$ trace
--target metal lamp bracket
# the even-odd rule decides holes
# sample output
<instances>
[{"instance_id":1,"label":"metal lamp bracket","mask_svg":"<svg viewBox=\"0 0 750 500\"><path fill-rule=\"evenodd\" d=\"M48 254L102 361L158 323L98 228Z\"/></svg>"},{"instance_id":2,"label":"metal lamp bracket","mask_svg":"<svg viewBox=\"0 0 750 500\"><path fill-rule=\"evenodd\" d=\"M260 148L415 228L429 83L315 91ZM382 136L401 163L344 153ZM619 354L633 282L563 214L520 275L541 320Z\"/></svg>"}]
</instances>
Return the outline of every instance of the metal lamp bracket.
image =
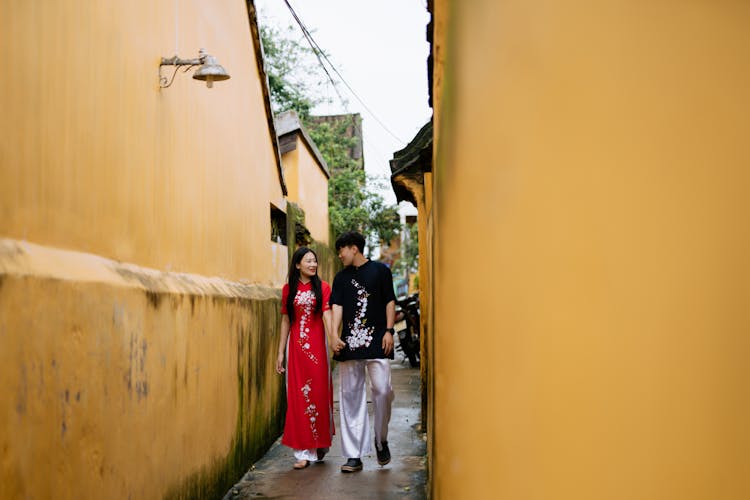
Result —
<instances>
[{"instance_id":1,"label":"metal lamp bracket","mask_svg":"<svg viewBox=\"0 0 750 500\"><path fill-rule=\"evenodd\" d=\"M181 59L176 55L170 58L162 57L159 69L159 76L160 88L168 88L172 84L179 69L184 66L183 72L187 72L193 67L203 64L206 55L202 48L199 53L199 58L189 59ZM162 74L162 66L175 66L175 69L170 79Z\"/></svg>"}]
</instances>

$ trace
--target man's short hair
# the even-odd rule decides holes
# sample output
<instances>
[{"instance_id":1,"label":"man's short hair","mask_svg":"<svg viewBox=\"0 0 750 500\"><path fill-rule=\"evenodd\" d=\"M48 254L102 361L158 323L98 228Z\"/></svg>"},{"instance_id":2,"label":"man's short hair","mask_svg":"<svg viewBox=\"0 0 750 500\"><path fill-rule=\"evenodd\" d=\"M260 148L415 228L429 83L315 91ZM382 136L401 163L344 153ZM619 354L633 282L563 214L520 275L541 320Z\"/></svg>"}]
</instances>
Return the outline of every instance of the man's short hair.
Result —
<instances>
[{"instance_id":1,"label":"man's short hair","mask_svg":"<svg viewBox=\"0 0 750 500\"><path fill-rule=\"evenodd\" d=\"M364 254L365 240L364 236L358 232L354 231L350 231L342 234L339 236L335 243L336 252L337 251L344 247L349 246L355 246L359 249L360 253Z\"/></svg>"}]
</instances>

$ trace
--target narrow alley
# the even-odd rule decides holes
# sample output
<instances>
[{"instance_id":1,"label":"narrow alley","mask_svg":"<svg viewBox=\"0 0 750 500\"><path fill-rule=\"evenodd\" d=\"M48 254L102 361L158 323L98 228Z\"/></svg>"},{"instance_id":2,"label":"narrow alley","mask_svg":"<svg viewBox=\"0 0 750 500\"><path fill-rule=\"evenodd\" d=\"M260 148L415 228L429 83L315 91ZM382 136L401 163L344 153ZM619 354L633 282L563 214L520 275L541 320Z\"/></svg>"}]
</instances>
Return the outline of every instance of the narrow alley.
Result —
<instances>
[{"instance_id":1,"label":"narrow alley","mask_svg":"<svg viewBox=\"0 0 750 500\"><path fill-rule=\"evenodd\" d=\"M396 354L396 360L391 362L393 386L395 394L389 431L389 439L392 461L384 467L378 465L374 454L363 458L364 468L361 472L345 474L340 471L340 467L346 460L342 457L339 435L334 437L333 447L322 463L314 463L305 469L297 470L292 469L293 457L291 451L277 440L270 449L225 496L224 500L270 498L369 499L424 499L426 478L426 444L420 429L420 369L410 368L408 362L401 362L402 355ZM338 431L339 414L338 372L334 370L334 417ZM368 408L372 411L371 401L368 397Z\"/></svg>"}]
</instances>

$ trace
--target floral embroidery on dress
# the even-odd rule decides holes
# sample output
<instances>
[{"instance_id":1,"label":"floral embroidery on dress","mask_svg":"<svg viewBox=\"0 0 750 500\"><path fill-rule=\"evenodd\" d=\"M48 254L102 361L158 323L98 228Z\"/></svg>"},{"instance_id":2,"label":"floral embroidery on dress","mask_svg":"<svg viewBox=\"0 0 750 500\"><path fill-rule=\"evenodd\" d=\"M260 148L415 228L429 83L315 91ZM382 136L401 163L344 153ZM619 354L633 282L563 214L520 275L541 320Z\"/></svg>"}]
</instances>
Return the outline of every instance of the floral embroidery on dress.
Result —
<instances>
[{"instance_id":1,"label":"floral embroidery on dress","mask_svg":"<svg viewBox=\"0 0 750 500\"><path fill-rule=\"evenodd\" d=\"M302 292L298 292L295 298L295 305L302 307L302 314L300 318L299 337L297 340L303 351L315 364L318 364L318 359L310 350L310 330L309 326L315 302L315 295L313 291L310 290Z\"/></svg>"},{"instance_id":2,"label":"floral embroidery on dress","mask_svg":"<svg viewBox=\"0 0 750 500\"><path fill-rule=\"evenodd\" d=\"M357 290L357 303L354 321L349 324L350 334L346 339L350 349L354 350L362 346L369 347L373 338L374 327L370 327L366 326L367 319L365 317L367 308L369 293L356 280L352 279L351 283Z\"/></svg>"},{"instance_id":3,"label":"floral embroidery on dress","mask_svg":"<svg viewBox=\"0 0 750 500\"><path fill-rule=\"evenodd\" d=\"M309 394L312 390L311 387L312 379L308 379L305 384L301 389L307 406L304 413L307 415L310 421L310 428L314 439L318 440L318 433L316 424L318 413L316 405L310 401Z\"/></svg>"}]
</instances>

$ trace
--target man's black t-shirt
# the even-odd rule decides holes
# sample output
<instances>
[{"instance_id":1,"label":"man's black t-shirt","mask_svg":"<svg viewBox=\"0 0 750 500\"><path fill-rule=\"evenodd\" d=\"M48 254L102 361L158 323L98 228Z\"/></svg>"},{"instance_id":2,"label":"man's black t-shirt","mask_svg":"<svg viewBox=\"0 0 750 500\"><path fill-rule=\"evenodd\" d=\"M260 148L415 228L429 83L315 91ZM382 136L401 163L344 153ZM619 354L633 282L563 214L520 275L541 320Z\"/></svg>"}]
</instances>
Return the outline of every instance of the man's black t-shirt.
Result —
<instances>
[{"instance_id":1,"label":"man's black t-shirt","mask_svg":"<svg viewBox=\"0 0 750 500\"><path fill-rule=\"evenodd\" d=\"M333 282L330 304L343 306L343 324L342 339L347 345L333 358L340 361L355 359L393 358L393 350L388 357L383 353L382 340L386 327L386 304L395 299L391 270L381 262L368 261L359 267L349 266L338 273Z\"/></svg>"}]
</instances>

